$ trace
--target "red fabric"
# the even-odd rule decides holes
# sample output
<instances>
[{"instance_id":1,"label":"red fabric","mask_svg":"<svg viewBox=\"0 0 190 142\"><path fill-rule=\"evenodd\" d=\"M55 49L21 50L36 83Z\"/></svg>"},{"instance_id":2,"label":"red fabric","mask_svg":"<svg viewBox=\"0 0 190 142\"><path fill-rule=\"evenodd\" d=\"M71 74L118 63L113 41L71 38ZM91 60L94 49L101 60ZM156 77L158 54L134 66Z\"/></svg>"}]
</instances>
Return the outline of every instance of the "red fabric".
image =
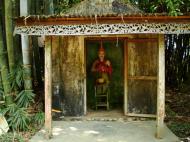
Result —
<instances>
[{"instance_id":1,"label":"red fabric","mask_svg":"<svg viewBox=\"0 0 190 142\"><path fill-rule=\"evenodd\" d=\"M110 66L106 65L106 61L100 62L102 61L98 61L98 63L96 65L96 71L102 73L108 73L110 76L112 73L112 68L110 64Z\"/></svg>"}]
</instances>

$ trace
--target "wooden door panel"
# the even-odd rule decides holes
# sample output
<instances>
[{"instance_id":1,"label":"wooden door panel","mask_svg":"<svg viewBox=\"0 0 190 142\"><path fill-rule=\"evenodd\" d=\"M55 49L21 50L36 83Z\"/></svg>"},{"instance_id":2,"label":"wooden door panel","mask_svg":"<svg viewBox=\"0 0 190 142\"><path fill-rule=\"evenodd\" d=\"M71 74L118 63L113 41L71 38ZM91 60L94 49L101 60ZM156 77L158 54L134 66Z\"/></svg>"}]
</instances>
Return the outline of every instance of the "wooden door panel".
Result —
<instances>
[{"instance_id":1,"label":"wooden door panel","mask_svg":"<svg viewBox=\"0 0 190 142\"><path fill-rule=\"evenodd\" d=\"M127 70L128 68L127 75L127 103L128 101L127 107L128 113L133 114L156 114L157 84L157 61L158 45L157 40L144 39L140 39L134 40L135 39L131 40L128 40L127 43L128 53L127 64Z\"/></svg>"}]
</instances>

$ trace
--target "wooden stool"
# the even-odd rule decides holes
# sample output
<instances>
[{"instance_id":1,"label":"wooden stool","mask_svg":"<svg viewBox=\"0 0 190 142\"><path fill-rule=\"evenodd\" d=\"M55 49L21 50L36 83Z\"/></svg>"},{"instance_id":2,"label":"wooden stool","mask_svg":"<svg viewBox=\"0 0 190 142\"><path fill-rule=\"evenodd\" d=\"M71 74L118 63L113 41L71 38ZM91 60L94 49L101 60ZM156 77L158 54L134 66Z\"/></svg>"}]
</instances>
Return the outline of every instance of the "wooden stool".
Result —
<instances>
[{"instance_id":1,"label":"wooden stool","mask_svg":"<svg viewBox=\"0 0 190 142\"><path fill-rule=\"evenodd\" d=\"M95 97L96 109L97 111L98 107L106 107L107 110L109 110L109 95L110 91L109 90L109 85L107 84L96 84L95 87Z\"/></svg>"}]
</instances>

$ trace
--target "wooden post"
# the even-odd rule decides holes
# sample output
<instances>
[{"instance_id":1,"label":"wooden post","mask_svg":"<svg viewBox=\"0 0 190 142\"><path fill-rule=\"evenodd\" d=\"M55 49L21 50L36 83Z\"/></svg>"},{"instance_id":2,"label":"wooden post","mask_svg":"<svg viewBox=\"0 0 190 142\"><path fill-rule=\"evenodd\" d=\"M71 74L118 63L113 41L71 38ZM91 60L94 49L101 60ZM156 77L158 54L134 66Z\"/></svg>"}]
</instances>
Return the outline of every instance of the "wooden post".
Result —
<instances>
[{"instance_id":1,"label":"wooden post","mask_svg":"<svg viewBox=\"0 0 190 142\"><path fill-rule=\"evenodd\" d=\"M51 36L47 36L45 39L45 126L46 134L46 138L49 139L52 137L52 115L51 111L52 107L52 62L51 53L52 49L51 51L52 46L50 45L52 45L51 40Z\"/></svg>"},{"instance_id":2,"label":"wooden post","mask_svg":"<svg viewBox=\"0 0 190 142\"><path fill-rule=\"evenodd\" d=\"M157 121L156 119L157 123L156 137L159 138L163 138L164 128L164 124L165 108L165 49L164 42L165 44L164 34L160 34L159 37L159 41L158 58L158 73L157 90Z\"/></svg>"},{"instance_id":3,"label":"wooden post","mask_svg":"<svg viewBox=\"0 0 190 142\"><path fill-rule=\"evenodd\" d=\"M127 115L128 115L128 44L126 38L124 41L124 114Z\"/></svg>"}]
</instances>

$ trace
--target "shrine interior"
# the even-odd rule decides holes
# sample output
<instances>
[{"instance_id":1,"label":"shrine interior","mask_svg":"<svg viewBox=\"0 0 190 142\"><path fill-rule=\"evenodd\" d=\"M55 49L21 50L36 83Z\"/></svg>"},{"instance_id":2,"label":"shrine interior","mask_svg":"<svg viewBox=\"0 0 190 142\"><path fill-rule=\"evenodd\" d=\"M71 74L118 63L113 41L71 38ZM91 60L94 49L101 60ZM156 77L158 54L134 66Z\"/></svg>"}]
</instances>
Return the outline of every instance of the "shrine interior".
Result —
<instances>
[{"instance_id":1,"label":"shrine interior","mask_svg":"<svg viewBox=\"0 0 190 142\"><path fill-rule=\"evenodd\" d=\"M117 110L122 110L123 112L124 98L124 40L117 39L112 40L108 39L109 40L104 39L103 41L96 39L98 40L89 40L91 39L85 41L87 42L85 43L86 47L85 53L86 57L86 68L87 80L86 84L87 104L87 112L90 111L95 111L110 110L108 111ZM96 80L94 74L91 70L94 61L98 59L98 51L101 46L101 42L105 52L105 59L110 61L111 63L112 69L112 73L109 77L110 80L109 85L109 96L108 100L109 106L109 110L108 108L107 110L105 106L100 106L96 107L95 88Z\"/></svg>"}]
</instances>

